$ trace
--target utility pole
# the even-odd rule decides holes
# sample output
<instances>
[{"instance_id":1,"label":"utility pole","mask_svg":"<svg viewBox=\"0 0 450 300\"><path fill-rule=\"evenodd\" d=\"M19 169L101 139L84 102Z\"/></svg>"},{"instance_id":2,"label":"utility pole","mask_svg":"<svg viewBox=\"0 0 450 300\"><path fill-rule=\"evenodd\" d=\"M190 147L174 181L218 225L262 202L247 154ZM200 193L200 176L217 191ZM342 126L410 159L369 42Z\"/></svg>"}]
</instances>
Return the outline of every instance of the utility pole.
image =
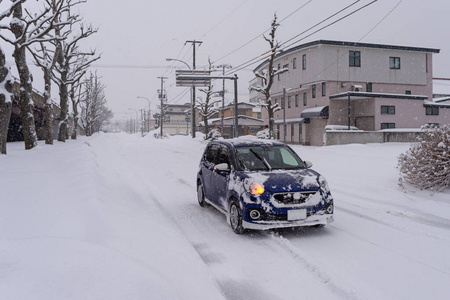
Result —
<instances>
[{"instance_id":1,"label":"utility pole","mask_svg":"<svg viewBox=\"0 0 450 300\"><path fill-rule=\"evenodd\" d=\"M287 128L286 123L286 89L287 88L283 87L283 96L282 100L283 116L283 142L286 143L286 132Z\"/></svg>"},{"instance_id":2,"label":"utility pole","mask_svg":"<svg viewBox=\"0 0 450 300\"><path fill-rule=\"evenodd\" d=\"M168 78L166 77L156 77L161 80L161 88L158 92L158 96L160 100L161 105L160 110L160 135L162 139L163 137L163 124L165 111L164 106L164 102L166 99L167 98L166 95L164 88L164 80Z\"/></svg>"},{"instance_id":3,"label":"utility pole","mask_svg":"<svg viewBox=\"0 0 450 300\"><path fill-rule=\"evenodd\" d=\"M192 94L191 113L191 122L192 138L195 138L196 125L195 114L195 109L196 93L195 86L192 86ZM193 49L193 68L191 69L195 70L196 68L196 44L197 44L201 45L202 41L191 40L193 41L186 41L185 44L186 46L186 43L192 43Z\"/></svg>"},{"instance_id":4,"label":"utility pole","mask_svg":"<svg viewBox=\"0 0 450 300\"><path fill-rule=\"evenodd\" d=\"M221 133L223 137L224 131L224 116L225 90L225 78L224 77L222 81L223 85L222 96L222 100L221 119ZM225 76L225 69L228 68L232 68L232 66L227 64L225 64L217 66L217 68L222 68L222 76Z\"/></svg>"}]
</instances>

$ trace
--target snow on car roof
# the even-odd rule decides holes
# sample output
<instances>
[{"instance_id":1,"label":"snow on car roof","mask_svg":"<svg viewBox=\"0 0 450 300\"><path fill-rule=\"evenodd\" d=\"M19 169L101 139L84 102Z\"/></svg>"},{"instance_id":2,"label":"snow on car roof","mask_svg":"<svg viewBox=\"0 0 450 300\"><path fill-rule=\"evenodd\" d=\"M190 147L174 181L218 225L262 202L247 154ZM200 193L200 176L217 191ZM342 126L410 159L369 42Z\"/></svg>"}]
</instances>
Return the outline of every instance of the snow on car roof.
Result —
<instances>
[{"instance_id":1,"label":"snow on car roof","mask_svg":"<svg viewBox=\"0 0 450 300\"><path fill-rule=\"evenodd\" d=\"M285 144L277 140L256 139L258 138L251 136L244 136L236 138L224 140L217 141L221 143L227 144L234 147L246 146L250 146L271 145L283 145Z\"/></svg>"}]
</instances>

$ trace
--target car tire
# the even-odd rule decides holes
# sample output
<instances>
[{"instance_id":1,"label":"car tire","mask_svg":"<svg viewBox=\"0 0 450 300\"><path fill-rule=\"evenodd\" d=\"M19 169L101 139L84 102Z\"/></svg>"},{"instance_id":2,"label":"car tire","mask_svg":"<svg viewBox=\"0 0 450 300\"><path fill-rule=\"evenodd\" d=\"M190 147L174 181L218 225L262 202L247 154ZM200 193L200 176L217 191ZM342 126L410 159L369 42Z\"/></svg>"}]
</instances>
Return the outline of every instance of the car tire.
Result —
<instances>
[{"instance_id":1,"label":"car tire","mask_svg":"<svg viewBox=\"0 0 450 300\"><path fill-rule=\"evenodd\" d=\"M231 227L236 234L241 234L245 231L242 225L242 215L241 210L238 204L234 201L233 201L230 206L229 214L230 222Z\"/></svg>"},{"instance_id":2,"label":"car tire","mask_svg":"<svg viewBox=\"0 0 450 300\"><path fill-rule=\"evenodd\" d=\"M206 203L205 200L204 191L203 187L201 183L199 183L197 189L197 194L198 202L201 207L204 207Z\"/></svg>"}]
</instances>

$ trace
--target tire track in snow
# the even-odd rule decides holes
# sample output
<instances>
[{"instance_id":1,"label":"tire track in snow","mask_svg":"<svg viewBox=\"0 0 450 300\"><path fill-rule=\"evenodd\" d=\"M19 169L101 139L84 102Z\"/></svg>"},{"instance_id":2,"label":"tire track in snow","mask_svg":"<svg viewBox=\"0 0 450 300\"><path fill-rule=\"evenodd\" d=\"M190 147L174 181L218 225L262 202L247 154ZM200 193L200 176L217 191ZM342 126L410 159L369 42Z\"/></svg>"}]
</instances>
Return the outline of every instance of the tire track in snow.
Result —
<instances>
[{"instance_id":1,"label":"tire track in snow","mask_svg":"<svg viewBox=\"0 0 450 300\"><path fill-rule=\"evenodd\" d=\"M340 286L334 282L333 278L324 270L320 268L307 259L307 257L302 254L299 248L295 247L289 240L281 235L277 236L273 234L267 234L267 236L271 237L275 244L294 260L304 265L307 270L314 276L320 280L330 291L338 297L342 299L350 299L354 300L359 299L368 299L365 297L361 296L356 292L354 288L350 287L344 287Z\"/></svg>"},{"instance_id":2,"label":"tire track in snow","mask_svg":"<svg viewBox=\"0 0 450 300\"><path fill-rule=\"evenodd\" d=\"M362 197L354 193L350 193L339 189L334 189L337 193L342 194L356 198L361 199L367 202L375 203L383 205L387 205L390 207L395 207L404 211L407 211L408 213L404 213L392 210L393 209L385 210L380 210L380 212L390 214L388 215L399 217L410 220L414 222L445 230L450 230L450 219L444 218L420 211L416 209L409 207L390 202L382 201L375 198ZM392 227L393 225L381 221L358 211L359 212L346 208L336 206L337 210L341 209L342 210L357 215L364 216L364 218L372 220L381 224L387 225ZM359 208L363 210L367 210L367 207L360 205L358 206L353 203L341 200L338 202L348 205Z\"/></svg>"}]
</instances>

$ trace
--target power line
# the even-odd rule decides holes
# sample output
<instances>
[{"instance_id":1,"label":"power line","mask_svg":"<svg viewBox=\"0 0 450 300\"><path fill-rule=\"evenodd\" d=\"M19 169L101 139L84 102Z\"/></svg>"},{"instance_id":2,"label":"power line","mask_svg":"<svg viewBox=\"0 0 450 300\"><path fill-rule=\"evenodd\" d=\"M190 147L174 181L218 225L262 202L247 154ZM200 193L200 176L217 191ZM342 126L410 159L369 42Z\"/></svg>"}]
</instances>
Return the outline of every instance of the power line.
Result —
<instances>
[{"instance_id":1,"label":"power line","mask_svg":"<svg viewBox=\"0 0 450 300\"><path fill-rule=\"evenodd\" d=\"M213 64L223 59L240 50L252 42L259 38L272 28L269 28L263 32L236 49L222 57L214 61ZM285 20L300 10L313 1L314 0L309 0L308 2L302 5L296 9L290 14L281 20L279 23L283 22Z\"/></svg>"},{"instance_id":2,"label":"power line","mask_svg":"<svg viewBox=\"0 0 450 300\"><path fill-rule=\"evenodd\" d=\"M308 35L276 51L278 53L288 48L321 31L341 21L359 11L378 1L379 0L375 0L353 11L331 23L324 26L320 28ZM268 50L268 51L261 55L241 64L233 69L228 71L227 75L241 70L260 61L264 61L267 58L272 54L267 54L272 50ZM302 33L302 34L314 28L319 24L323 23L325 21L321 21L307 30ZM347 7L339 11L342 12L349 7ZM331 16L324 19L327 20L331 18ZM360 1L355 1L352 5L354 4ZM332 15L336 16L336 13Z\"/></svg>"},{"instance_id":3,"label":"power line","mask_svg":"<svg viewBox=\"0 0 450 300\"><path fill-rule=\"evenodd\" d=\"M202 38L203 38L212 31L218 26L222 23L227 19L242 6L249 0L245 0L233 10L224 18L215 25L202 36Z\"/></svg>"},{"instance_id":4,"label":"power line","mask_svg":"<svg viewBox=\"0 0 450 300\"><path fill-rule=\"evenodd\" d=\"M271 49L261 55L252 59L251 59L240 65L239 65L232 70L229 70L229 73L226 74L231 74L232 72L236 72L256 63L260 61L263 61L271 55ZM357 0L359 1L356 1L350 5L342 9L328 17L317 23L313 26L299 34L287 41L290 41L298 36L307 32L321 24L345 10L352 6L361 0Z\"/></svg>"},{"instance_id":5,"label":"power line","mask_svg":"<svg viewBox=\"0 0 450 300\"><path fill-rule=\"evenodd\" d=\"M389 11L380 21L365 34L356 42L360 42L369 34L380 24L396 9L403 0L400 0L394 7L394 8ZM346 55L348 54L346 53L342 53L335 61L318 73L307 80L308 81L309 81L318 76L333 66Z\"/></svg>"}]
</instances>

